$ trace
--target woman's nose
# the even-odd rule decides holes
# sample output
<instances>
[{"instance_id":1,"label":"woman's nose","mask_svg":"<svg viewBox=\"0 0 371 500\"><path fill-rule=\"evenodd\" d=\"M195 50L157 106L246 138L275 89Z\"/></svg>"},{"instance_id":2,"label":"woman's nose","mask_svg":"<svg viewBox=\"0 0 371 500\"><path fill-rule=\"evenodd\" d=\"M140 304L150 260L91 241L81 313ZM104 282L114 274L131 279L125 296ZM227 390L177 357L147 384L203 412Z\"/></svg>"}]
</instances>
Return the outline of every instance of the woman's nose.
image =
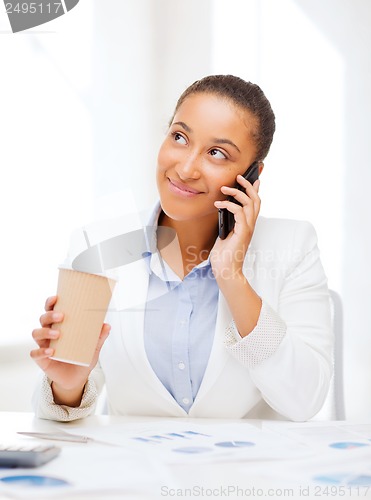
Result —
<instances>
[{"instance_id":1,"label":"woman's nose","mask_svg":"<svg viewBox=\"0 0 371 500\"><path fill-rule=\"evenodd\" d=\"M184 180L189 179L198 179L201 174L201 157L197 154L191 154L184 158L176 164L176 170L178 174L180 179Z\"/></svg>"}]
</instances>

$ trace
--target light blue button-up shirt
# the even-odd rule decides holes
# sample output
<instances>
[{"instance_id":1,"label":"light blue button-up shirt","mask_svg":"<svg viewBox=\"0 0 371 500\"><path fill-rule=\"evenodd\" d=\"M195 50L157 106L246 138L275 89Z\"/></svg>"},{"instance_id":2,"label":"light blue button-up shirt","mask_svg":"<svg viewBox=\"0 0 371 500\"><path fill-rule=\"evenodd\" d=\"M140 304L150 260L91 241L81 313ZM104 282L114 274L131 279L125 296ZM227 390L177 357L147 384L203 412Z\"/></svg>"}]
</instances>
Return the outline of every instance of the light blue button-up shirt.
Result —
<instances>
[{"instance_id":1,"label":"light blue button-up shirt","mask_svg":"<svg viewBox=\"0 0 371 500\"><path fill-rule=\"evenodd\" d=\"M148 252L146 258L148 270L150 275L145 314L144 331L144 341L146 353L153 370L165 387L183 409L188 412L193 403L201 384L209 358L215 331L219 291L209 260L204 261L197 266L182 280L178 277L160 256L159 252ZM153 225L157 225L159 213L157 209L152 219Z\"/></svg>"}]
</instances>

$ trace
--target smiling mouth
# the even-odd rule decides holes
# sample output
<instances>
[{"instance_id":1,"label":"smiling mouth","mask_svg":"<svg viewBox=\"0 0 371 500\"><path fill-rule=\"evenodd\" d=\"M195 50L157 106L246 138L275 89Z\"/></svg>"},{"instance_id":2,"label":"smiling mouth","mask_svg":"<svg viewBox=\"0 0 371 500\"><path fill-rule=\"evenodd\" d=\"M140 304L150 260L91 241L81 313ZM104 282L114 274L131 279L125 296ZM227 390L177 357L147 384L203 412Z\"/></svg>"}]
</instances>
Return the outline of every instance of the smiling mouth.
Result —
<instances>
[{"instance_id":1,"label":"smiling mouth","mask_svg":"<svg viewBox=\"0 0 371 500\"><path fill-rule=\"evenodd\" d=\"M170 184L176 188L177 189L185 193L194 194L194 195L199 194L201 194L201 192L186 185L176 181L169 178L168 181L169 179Z\"/></svg>"}]
</instances>

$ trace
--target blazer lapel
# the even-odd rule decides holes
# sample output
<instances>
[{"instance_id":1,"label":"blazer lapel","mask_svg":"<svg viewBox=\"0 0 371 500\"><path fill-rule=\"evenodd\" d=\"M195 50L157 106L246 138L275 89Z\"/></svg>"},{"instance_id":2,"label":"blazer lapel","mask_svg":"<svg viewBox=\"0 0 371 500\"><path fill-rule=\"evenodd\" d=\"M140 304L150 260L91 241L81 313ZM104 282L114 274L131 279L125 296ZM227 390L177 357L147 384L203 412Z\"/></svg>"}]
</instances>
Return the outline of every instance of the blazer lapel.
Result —
<instances>
[{"instance_id":1,"label":"blazer lapel","mask_svg":"<svg viewBox=\"0 0 371 500\"><path fill-rule=\"evenodd\" d=\"M222 293L219 291L218 310L214 340L208 363L201 385L194 402L190 410L189 415L191 417L194 411L197 411L197 406L203 401L211 387L214 385L230 356L224 346L225 332L231 323L233 319L226 300ZM255 254L253 250L249 250L246 255L244 265L244 273L247 278L253 276L253 270L255 259Z\"/></svg>"},{"instance_id":2,"label":"blazer lapel","mask_svg":"<svg viewBox=\"0 0 371 500\"><path fill-rule=\"evenodd\" d=\"M187 413L177 403L158 378L149 362L145 351L144 340L144 321L147 295L149 276L145 261L141 260L120 269L119 288L116 299L115 305L120 314L121 332L122 341L133 366L137 367L137 374L146 384L150 386L157 395L165 400L167 405L169 405L174 416L187 416Z\"/></svg>"}]
</instances>

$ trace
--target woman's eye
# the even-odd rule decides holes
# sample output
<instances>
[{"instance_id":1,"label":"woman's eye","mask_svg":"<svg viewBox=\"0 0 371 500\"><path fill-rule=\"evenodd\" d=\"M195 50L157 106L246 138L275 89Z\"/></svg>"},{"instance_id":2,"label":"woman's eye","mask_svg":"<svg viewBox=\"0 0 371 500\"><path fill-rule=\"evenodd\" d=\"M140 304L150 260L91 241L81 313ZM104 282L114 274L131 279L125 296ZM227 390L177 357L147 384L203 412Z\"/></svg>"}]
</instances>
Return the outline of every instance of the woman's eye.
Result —
<instances>
[{"instance_id":1,"label":"woman's eye","mask_svg":"<svg viewBox=\"0 0 371 500\"><path fill-rule=\"evenodd\" d=\"M226 159L227 157L223 152L217 149L213 149L211 150L210 151L210 155L216 158L221 159Z\"/></svg>"},{"instance_id":2,"label":"woman's eye","mask_svg":"<svg viewBox=\"0 0 371 500\"><path fill-rule=\"evenodd\" d=\"M176 132L172 134L174 138L175 141L181 144L186 144L187 142L185 138L182 134Z\"/></svg>"}]
</instances>

